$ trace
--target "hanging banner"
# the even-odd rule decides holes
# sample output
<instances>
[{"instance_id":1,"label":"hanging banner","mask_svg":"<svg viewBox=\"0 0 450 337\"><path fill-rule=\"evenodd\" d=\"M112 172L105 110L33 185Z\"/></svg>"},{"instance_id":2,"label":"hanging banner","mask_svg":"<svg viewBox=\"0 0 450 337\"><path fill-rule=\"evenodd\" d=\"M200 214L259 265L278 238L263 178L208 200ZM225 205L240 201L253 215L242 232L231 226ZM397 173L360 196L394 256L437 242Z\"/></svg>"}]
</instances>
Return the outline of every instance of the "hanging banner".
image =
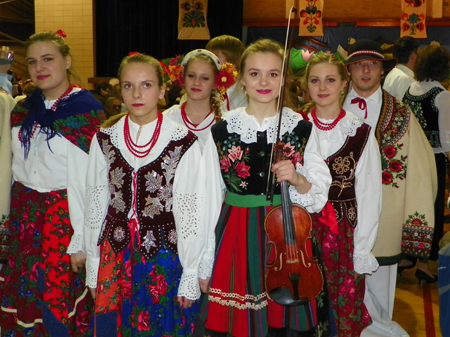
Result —
<instances>
[{"instance_id":1,"label":"hanging banner","mask_svg":"<svg viewBox=\"0 0 450 337\"><path fill-rule=\"evenodd\" d=\"M324 36L323 29L323 24L322 20L324 0L300 0L299 9L300 7L299 15L300 19L299 32L299 36Z\"/></svg>"},{"instance_id":2,"label":"hanging banner","mask_svg":"<svg viewBox=\"0 0 450 337\"><path fill-rule=\"evenodd\" d=\"M427 38L426 27L425 23L426 15L426 5L425 0L401 0L401 8L402 12L400 26L401 28L400 37L406 36L410 36L416 38Z\"/></svg>"},{"instance_id":3,"label":"hanging banner","mask_svg":"<svg viewBox=\"0 0 450 337\"><path fill-rule=\"evenodd\" d=\"M178 40L210 40L210 35L207 23L207 10L208 0L179 0L179 9L178 32Z\"/></svg>"}]
</instances>

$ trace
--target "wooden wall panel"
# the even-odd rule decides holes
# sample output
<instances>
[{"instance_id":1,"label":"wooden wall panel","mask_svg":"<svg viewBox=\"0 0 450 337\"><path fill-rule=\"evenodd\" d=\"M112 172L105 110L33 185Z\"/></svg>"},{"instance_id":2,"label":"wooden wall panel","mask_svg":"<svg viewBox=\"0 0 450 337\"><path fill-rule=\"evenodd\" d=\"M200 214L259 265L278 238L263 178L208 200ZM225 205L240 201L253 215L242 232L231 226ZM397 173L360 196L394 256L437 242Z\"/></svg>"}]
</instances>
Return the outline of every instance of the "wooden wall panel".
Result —
<instances>
[{"instance_id":1,"label":"wooden wall panel","mask_svg":"<svg viewBox=\"0 0 450 337\"><path fill-rule=\"evenodd\" d=\"M374 20L379 19L398 19L401 14L401 4L399 0L325 0L324 7L324 20L338 20L342 22L353 22L362 19L370 19ZM243 8L244 20L273 19L280 19L285 17L286 4L286 0L244 0ZM438 1L443 1L442 13L444 18L450 18L450 0L437 0ZM430 5L436 0L429 1Z\"/></svg>"}]
</instances>

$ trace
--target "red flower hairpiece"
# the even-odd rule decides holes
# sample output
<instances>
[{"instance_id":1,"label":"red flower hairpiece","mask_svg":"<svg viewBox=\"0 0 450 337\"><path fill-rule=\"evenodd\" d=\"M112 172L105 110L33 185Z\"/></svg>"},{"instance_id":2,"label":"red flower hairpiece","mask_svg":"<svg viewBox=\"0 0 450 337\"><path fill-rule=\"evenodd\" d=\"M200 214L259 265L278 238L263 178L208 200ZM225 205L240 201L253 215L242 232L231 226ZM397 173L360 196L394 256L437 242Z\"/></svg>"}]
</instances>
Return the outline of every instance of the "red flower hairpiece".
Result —
<instances>
[{"instance_id":1,"label":"red flower hairpiece","mask_svg":"<svg viewBox=\"0 0 450 337\"><path fill-rule=\"evenodd\" d=\"M142 53L136 52L129 52L128 56L131 56L140 54Z\"/></svg>"},{"instance_id":2,"label":"red flower hairpiece","mask_svg":"<svg viewBox=\"0 0 450 337\"><path fill-rule=\"evenodd\" d=\"M62 30L60 29L55 32L55 33L62 37L62 38L66 38L67 36L65 32Z\"/></svg>"},{"instance_id":3,"label":"red flower hairpiece","mask_svg":"<svg viewBox=\"0 0 450 337\"><path fill-rule=\"evenodd\" d=\"M221 68L218 73L215 77L215 81L216 87L218 91L222 97L224 96L228 88L230 88L236 81L237 76L237 72L235 71L234 70L233 65L230 63L226 63L221 66Z\"/></svg>"}]
</instances>

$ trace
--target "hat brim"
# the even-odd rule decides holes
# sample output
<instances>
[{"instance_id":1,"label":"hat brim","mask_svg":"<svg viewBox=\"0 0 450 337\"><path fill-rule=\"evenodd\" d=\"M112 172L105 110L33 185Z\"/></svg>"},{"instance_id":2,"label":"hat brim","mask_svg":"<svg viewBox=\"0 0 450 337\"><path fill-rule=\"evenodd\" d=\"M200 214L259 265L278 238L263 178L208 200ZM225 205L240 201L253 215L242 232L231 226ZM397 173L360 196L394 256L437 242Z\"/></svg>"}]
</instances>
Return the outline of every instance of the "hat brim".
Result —
<instances>
[{"instance_id":1,"label":"hat brim","mask_svg":"<svg viewBox=\"0 0 450 337\"><path fill-rule=\"evenodd\" d=\"M363 61L381 61L385 70L389 70L395 67L397 63L397 59L396 58L384 59L373 57L369 57L366 55L357 55L348 60L347 59L344 63L347 67L350 65Z\"/></svg>"}]
</instances>

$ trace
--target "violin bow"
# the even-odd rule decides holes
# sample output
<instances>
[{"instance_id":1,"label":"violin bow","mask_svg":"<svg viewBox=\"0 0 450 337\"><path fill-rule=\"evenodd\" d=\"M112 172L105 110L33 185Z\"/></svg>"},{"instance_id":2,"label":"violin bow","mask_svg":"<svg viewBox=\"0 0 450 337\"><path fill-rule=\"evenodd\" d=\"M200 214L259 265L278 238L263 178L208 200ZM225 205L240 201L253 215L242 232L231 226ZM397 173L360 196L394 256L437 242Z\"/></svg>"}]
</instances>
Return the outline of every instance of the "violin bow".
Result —
<instances>
[{"instance_id":1,"label":"violin bow","mask_svg":"<svg viewBox=\"0 0 450 337\"><path fill-rule=\"evenodd\" d=\"M290 9L287 27L286 37L284 49L284 55L282 64L281 81L279 92L277 105L278 117L277 137L276 141L273 145L273 148L271 152L269 170L266 191L266 198L273 206L273 201L275 185L275 175L271 171L271 166L275 163L277 156L276 157L277 146L281 139L281 130L282 112L284 104L284 99L286 80L289 64L290 66L290 51L292 46L293 38L293 33L294 25L291 25L291 20L292 14L297 14L297 10L293 5Z\"/></svg>"}]
</instances>

